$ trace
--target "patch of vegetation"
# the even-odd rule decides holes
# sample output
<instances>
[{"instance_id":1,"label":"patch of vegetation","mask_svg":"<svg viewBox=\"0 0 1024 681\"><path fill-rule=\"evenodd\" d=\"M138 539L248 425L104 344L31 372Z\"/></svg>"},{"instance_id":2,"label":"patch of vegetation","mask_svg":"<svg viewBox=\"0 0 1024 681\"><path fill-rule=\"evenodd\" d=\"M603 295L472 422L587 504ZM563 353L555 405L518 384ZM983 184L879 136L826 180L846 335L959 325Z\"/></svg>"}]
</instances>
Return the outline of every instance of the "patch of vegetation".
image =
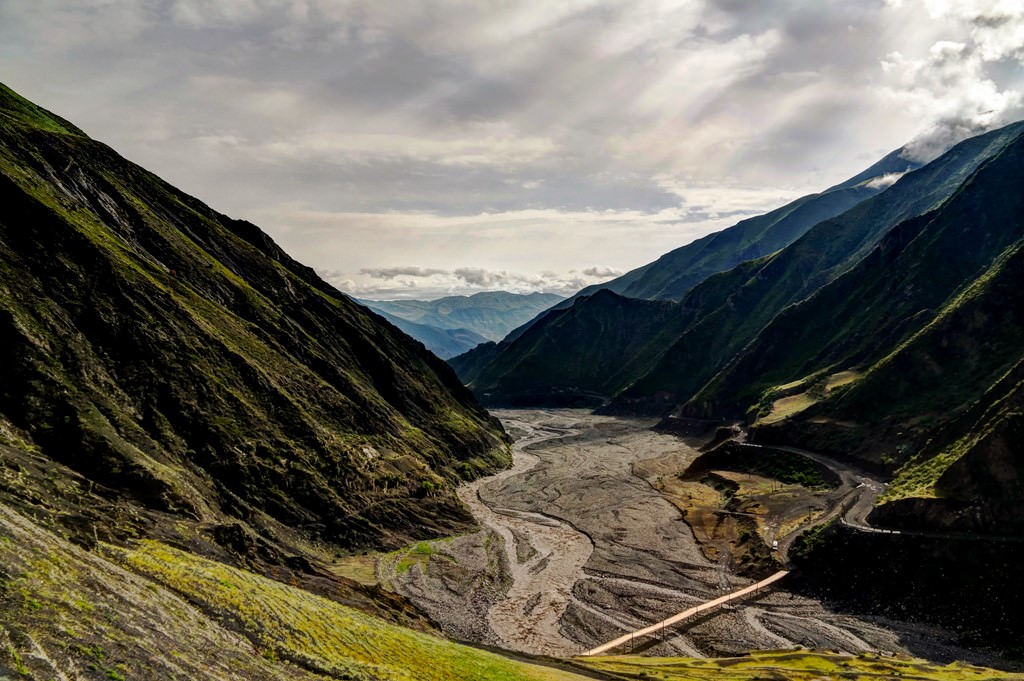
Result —
<instances>
[{"instance_id":1,"label":"patch of vegetation","mask_svg":"<svg viewBox=\"0 0 1024 681\"><path fill-rule=\"evenodd\" d=\"M789 554L792 559L799 561L805 559L813 553L815 549L825 544L832 533L832 528L836 525L836 520L831 520L808 530L796 538L790 548Z\"/></svg>"},{"instance_id":2,"label":"patch of vegetation","mask_svg":"<svg viewBox=\"0 0 1024 681\"><path fill-rule=\"evenodd\" d=\"M785 483L797 484L811 488L828 488L837 486L838 480L825 468L814 461L794 452L766 447L753 448L731 443L726 443L710 451L703 454L694 461L683 475L690 478L697 472L709 470L727 470L761 475ZM710 482L713 487L722 482Z\"/></svg>"},{"instance_id":3,"label":"patch of vegetation","mask_svg":"<svg viewBox=\"0 0 1024 681\"><path fill-rule=\"evenodd\" d=\"M1015 679L1017 675L959 663L940 665L908 657L884 656L870 653L854 656L797 650L754 652L744 657L701 660L678 658L654 658L623 656L596 658L577 658L578 662L588 668L612 674L621 679L660 679L666 681L698 681L702 680L747 681L758 679L784 681L817 681L824 679L872 680L897 678L934 681L996 681L1000 679Z\"/></svg>"},{"instance_id":4,"label":"patch of vegetation","mask_svg":"<svg viewBox=\"0 0 1024 681\"><path fill-rule=\"evenodd\" d=\"M448 681L490 679L501 681L567 681L580 678L574 674L527 664L386 623L361 612L294 587L201 558L154 542L145 542L133 551L116 551L128 566L179 592L201 608L240 629L259 648L302 667L341 678L362 679L386 678L413 681ZM232 589L224 586L225 581L235 585Z\"/></svg>"}]
</instances>

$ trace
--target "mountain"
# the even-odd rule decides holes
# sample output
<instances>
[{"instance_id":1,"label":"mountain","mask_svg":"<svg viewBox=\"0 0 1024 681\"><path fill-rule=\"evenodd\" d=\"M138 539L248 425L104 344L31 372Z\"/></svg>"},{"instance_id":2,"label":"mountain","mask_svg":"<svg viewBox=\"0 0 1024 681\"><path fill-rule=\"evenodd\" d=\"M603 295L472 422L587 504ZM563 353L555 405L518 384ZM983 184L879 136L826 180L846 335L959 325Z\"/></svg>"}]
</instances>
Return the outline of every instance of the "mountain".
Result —
<instances>
[{"instance_id":1,"label":"mountain","mask_svg":"<svg viewBox=\"0 0 1024 681\"><path fill-rule=\"evenodd\" d=\"M807 195L768 213L743 220L729 228L706 236L663 255L659 259L604 283L588 286L571 297L552 306L552 311L569 307L578 299L589 296L600 290L607 290L630 298L668 300L678 300L692 288L714 274L728 270L744 261L768 255L790 244L819 222L838 215L865 199L881 191L903 174L921 166L918 162L903 157L903 149L892 152L862 172L844 182L816 194ZM512 330L506 340L513 341L548 311L545 310L537 317Z\"/></svg>"},{"instance_id":2,"label":"mountain","mask_svg":"<svg viewBox=\"0 0 1024 681\"><path fill-rule=\"evenodd\" d=\"M600 290L580 304L541 317L528 332L514 342L514 352L503 351L507 344L487 343L477 350L451 360L464 379L472 382L473 389L484 403L497 401L518 406L546 405L575 406L602 404L604 395L613 393L628 383L633 375L644 373L649 367L649 359L643 352L646 345L661 337L666 343L671 341L681 319L674 304L666 302L627 299L610 291ZM483 358L483 366L474 366L468 362ZM565 347L573 348L573 353L562 352Z\"/></svg>"},{"instance_id":3,"label":"mountain","mask_svg":"<svg viewBox=\"0 0 1024 681\"><path fill-rule=\"evenodd\" d=\"M753 443L803 448L873 471L889 483L868 518L875 532L831 522L803 537L790 554L798 570L790 586L859 613L943 624L972 645L994 647L1019 657L1024 595L1018 580L1024 523L1024 293L1024 122L964 141L925 167L904 175L888 189L815 226L784 249L711 276L656 313L643 307L652 303L601 292L576 300L570 309L552 311L515 339L489 349L489 361L471 366L462 356L451 361L486 402L564 403L570 390L593 399L592 390L612 399L605 411L661 413L663 429L685 428L696 420L743 422ZM601 329L613 347L599 349L579 340L583 328ZM616 340L630 328L637 330L628 347ZM600 365L613 350L620 353L616 363ZM577 367L595 367L583 377Z\"/></svg>"},{"instance_id":4,"label":"mountain","mask_svg":"<svg viewBox=\"0 0 1024 681\"><path fill-rule=\"evenodd\" d=\"M741 221L732 227L709 235L665 254L655 261L606 283L584 289L578 295L587 296L599 288L611 290L629 298L679 300L692 288L714 274L728 270L745 261L762 257L787 246L820 222L838 215L889 186L881 178L895 178L921 165L902 156L902 150L896 150L852 178L820 193L805 196L768 213Z\"/></svg>"},{"instance_id":5,"label":"mountain","mask_svg":"<svg viewBox=\"0 0 1024 681\"><path fill-rule=\"evenodd\" d=\"M373 310L379 315L409 336L423 343L427 349L442 359L446 359L463 353L488 340L482 336L465 328L445 329L409 321L380 310Z\"/></svg>"},{"instance_id":6,"label":"mountain","mask_svg":"<svg viewBox=\"0 0 1024 681\"><path fill-rule=\"evenodd\" d=\"M537 681L659 676L709 679L750 672L788 680L815 673L1008 679L1014 675L956 664L944 668L917 660L792 651L713 660L630 658L539 660L446 641L428 620L395 594L339 577L331 558L466 528L468 519L451 492L451 485L508 464L507 438L442 362L380 318L328 286L250 223L230 219L125 160L72 125L0 87L0 348L0 551L0 679L384 679ZM923 331L905 344L912 362L926 348L967 343L975 327L995 335L975 353L988 362L1019 330L1020 247L1010 246ZM1019 440L1020 365L1008 372L943 432L965 455L993 465L971 465L958 493L1004 483L1000 452ZM605 292L592 298L603 314L588 322L597 335L673 315L675 304L648 300L644 317L634 316L626 298ZM631 349L628 333L612 338L624 353ZM606 315L618 315L615 328L598 326Z\"/></svg>"},{"instance_id":7,"label":"mountain","mask_svg":"<svg viewBox=\"0 0 1024 681\"><path fill-rule=\"evenodd\" d=\"M98 500L55 498L52 513L88 543L98 536L167 534L191 543L197 531L214 544L264 543L287 555L305 541L347 549L394 546L413 538L466 528L471 519L452 491L458 481L498 470L510 461L505 435L442 361L296 263L254 225L224 216L121 157L70 124L2 88L0 94L0 343L7 357L0 365L0 427L9 457L28 460L41 456L86 481ZM113 506L124 519L114 529L103 517Z\"/></svg>"},{"instance_id":8,"label":"mountain","mask_svg":"<svg viewBox=\"0 0 1024 681\"><path fill-rule=\"evenodd\" d=\"M758 437L794 442L871 466L897 472L889 498L915 496L938 485L948 500L956 486L951 477L939 482L953 463L1016 422L1020 367L1024 362L1024 299L1019 292L1024 256L1024 201L1019 190L1024 176L1024 123L987 136L1006 141L937 208L892 227L872 251L849 270L802 301L782 310L685 405L684 412L739 414L753 405ZM780 399L800 396L799 411L790 406L784 420L772 415ZM1001 492L993 481L985 504L1016 495L1015 482ZM1000 524L992 511L972 517L977 528ZM1003 460L1004 472L1021 464Z\"/></svg>"},{"instance_id":9,"label":"mountain","mask_svg":"<svg viewBox=\"0 0 1024 681\"><path fill-rule=\"evenodd\" d=\"M364 300L358 301L378 312L385 313L404 320L445 330L464 330L477 334L487 340L497 341L544 310L562 301L562 296L544 293L517 294L499 291L495 292L483 292L467 296L451 296L429 301L415 300L374 301ZM425 343L423 338L410 334Z\"/></svg>"},{"instance_id":10,"label":"mountain","mask_svg":"<svg viewBox=\"0 0 1024 681\"><path fill-rule=\"evenodd\" d=\"M622 375L611 385L599 371L582 382L579 376L559 373L558 366L589 365L585 351L579 358L571 339L578 335L555 320L568 319L566 310L554 310L546 314L544 328L530 328L496 346L484 346L449 361L486 403L514 402L521 391L528 390L533 395L558 392L562 400L569 387L614 398L613 409L660 412L689 401L781 312L840 276L869 254L894 226L938 208L981 167L1019 137L1020 129L1013 126L963 142L925 167L902 175L896 183L838 215L817 223L787 247L706 278L680 298L667 325L636 330L628 365L644 370ZM546 360L554 370L536 378L533 384L519 376L520 367L532 366L522 360L543 345L558 354ZM585 318L595 295L575 300L573 316ZM556 329L562 335L543 342L536 337L547 329ZM711 414L717 403L690 407L702 414ZM891 154L881 167L890 168ZM504 391L500 386L516 386Z\"/></svg>"},{"instance_id":11,"label":"mountain","mask_svg":"<svg viewBox=\"0 0 1024 681\"><path fill-rule=\"evenodd\" d=\"M626 391L631 398L668 390L678 402L686 402L769 323L779 313L845 273L875 249L889 231L904 222L933 211L971 180L979 169L1019 139L1023 126L1015 125L962 142L926 166L903 177L884 192L861 203L840 216L820 223L789 247L762 259L749 262L709 279L691 291L680 303L692 321L686 331L664 352L655 368Z\"/></svg>"}]
</instances>

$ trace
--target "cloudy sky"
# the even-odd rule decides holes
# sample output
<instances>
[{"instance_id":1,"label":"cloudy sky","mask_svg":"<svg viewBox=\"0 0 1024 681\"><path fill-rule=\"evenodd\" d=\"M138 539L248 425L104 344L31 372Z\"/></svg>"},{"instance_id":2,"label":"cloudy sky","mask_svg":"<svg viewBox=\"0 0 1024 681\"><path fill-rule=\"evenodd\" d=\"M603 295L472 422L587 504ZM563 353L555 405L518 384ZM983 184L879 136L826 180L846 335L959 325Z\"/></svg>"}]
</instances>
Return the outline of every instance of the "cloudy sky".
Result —
<instances>
[{"instance_id":1,"label":"cloudy sky","mask_svg":"<svg viewBox=\"0 0 1024 681\"><path fill-rule=\"evenodd\" d=\"M847 178L909 140L923 157L970 133L1024 117L1024 0L0 0L0 80L223 212L255 221L296 257L349 293L372 298L429 297L488 289L571 291L638 266L694 238Z\"/></svg>"}]
</instances>

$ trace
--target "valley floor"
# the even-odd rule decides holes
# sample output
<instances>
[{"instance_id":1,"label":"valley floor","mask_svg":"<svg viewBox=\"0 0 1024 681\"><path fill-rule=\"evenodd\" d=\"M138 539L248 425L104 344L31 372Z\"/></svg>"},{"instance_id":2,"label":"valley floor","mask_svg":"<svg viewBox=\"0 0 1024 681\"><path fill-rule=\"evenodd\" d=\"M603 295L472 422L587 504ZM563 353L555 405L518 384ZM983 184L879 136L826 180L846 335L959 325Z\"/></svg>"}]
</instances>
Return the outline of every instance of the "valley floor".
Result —
<instances>
[{"instance_id":1,"label":"valley floor","mask_svg":"<svg viewBox=\"0 0 1024 681\"><path fill-rule=\"evenodd\" d=\"M682 472L698 453L677 437L652 431L650 421L593 415L581 410L512 410L495 412L516 439L514 468L463 487L460 494L482 526L479 532L419 545L383 558L377 566L381 582L410 598L455 638L536 654L570 656L755 581L735 575L726 551L719 562L709 562L679 510L659 493L660 481ZM718 656L799 646L855 653L870 651L909 653L931 658L987 660L950 644L945 632L897 622L868 620L830 611L824 604L786 591L783 586L665 633L665 640L637 644L637 651L653 655Z\"/></svg>"}]
</instances>

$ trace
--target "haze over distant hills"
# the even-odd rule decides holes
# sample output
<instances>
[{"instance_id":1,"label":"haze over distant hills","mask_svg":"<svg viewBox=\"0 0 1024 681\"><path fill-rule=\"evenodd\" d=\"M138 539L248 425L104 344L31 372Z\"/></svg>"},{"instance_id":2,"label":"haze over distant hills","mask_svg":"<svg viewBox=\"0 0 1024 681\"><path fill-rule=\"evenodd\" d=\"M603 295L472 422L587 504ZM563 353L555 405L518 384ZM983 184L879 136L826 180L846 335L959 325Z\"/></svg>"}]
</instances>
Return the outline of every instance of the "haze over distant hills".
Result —
<instances>
[{"instance_id":1,"label":"haze over distant hills","mask_svg":"<svg viewBox=\"0 0 1024 681\"><path fill-rule=\"evenodd\" d=\"M409 335L424 343L432 352L445 359L458 355L484 342L499 340L511 331L533 318L542 311L563 300L561 295L543 293L517 294L499 291L478 293L468 296L452 296L431 300L403 300L381 301L359 300L360 303L381 314Z\"/></svg>"}]
</instances>

